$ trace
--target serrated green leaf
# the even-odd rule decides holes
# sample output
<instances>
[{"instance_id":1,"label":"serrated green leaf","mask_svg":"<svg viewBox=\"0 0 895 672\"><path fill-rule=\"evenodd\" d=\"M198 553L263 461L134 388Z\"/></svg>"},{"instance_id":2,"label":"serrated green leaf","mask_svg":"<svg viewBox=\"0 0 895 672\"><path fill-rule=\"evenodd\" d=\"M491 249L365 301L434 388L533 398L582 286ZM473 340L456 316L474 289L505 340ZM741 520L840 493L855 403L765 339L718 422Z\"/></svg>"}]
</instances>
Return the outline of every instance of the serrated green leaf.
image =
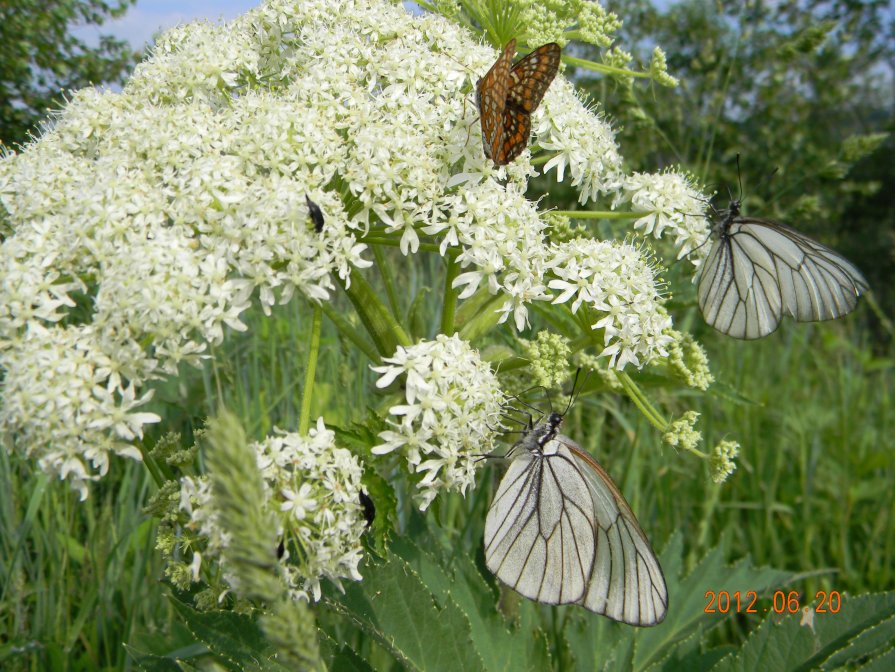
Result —
<instances>
[{"instance_id":1,"label":"serrated green leaf","mask_svg":"<svg viewBox=\"0 0 895 672\"><path fill-rule=\"evenodd\" d=\"M581 669L631 670L660 669L692 669L688 661L704 660L705 664L712 664L727 652L704 653L694 650L694 636L723 622L725 615L705 613L706 590L736 592L755 591L759 594L783 585L794 577L793 573L769 568L754 568L748 558L730 567L724 565L724 552L720 547L710 550L683 580L683 539L675 533L659 556L669 591L669 610L664 621L657 626L640 628L619 624L602 617L582 612L583 616L575 615L565 633L576 667ZM557 609L580 609L575 606Z\"/></svg>"},{"instance_id":2,"label":"serrated green leaf","mask_svg":"<svg viewBox=\"0 0 895 672\"><path fill-rule=\"evenodd\" d=\"M178 663L175 659L143 652L129 645L124 644L126 650L137 667L144 672L183 672L183 668Z\"/></svg>"},{"instance_id":3,"label":"serrated green leaf","mask_svg":"<svg viewBox=\"0 0 895 672\"><path fill-rule=\"evenodd\" d=\"M172 603L191 633L209 649L219 661L227 665L228 669L264 672L284 672L288 669L274 659L277 654L276 650L266 639L255 619L245 615L224 611L199 612L188 605L175 598Z\"/></svg>"},{"instance_id":4,"label":"serrated green leaf","mask_svg":"<svg viewBox=\"0 0 895 672\"><path fill-rule=\"evenodd\" d=\"M852 598L844 602L839 613L814 613L813 624L803 624L802 614L788 615L778 622L777 616L770 616L754 630L738 654L724 659L712 672L742 671L755 669L789 671L824 669L839 669L848 663L883 653L891 647L893 625L892 620L895 615L895 592Z\"/></svg>"},{"instance_id":5,"label":"serrated green leaf","mask_svg":"<svg viewBox=\"0 0 895 672\"><path fill-rule=\"evenodd\" d=\"M767 672L791 672L797 669L817 651L819 644L815 633L807 626L800 625L800 614L790 614L781 619L776 615L769 616L752 632L744 645L736 655L726 657L712 668L712 672L750 672L756 670Z\"/></svg>"},{"instance_id":6,"label":"serrated green leaf","mask_svg":"<svg viewBox=\"0 0 895 672\"><path fill-rule=\"evenodd\" d=\"M393 550L419 571L422 578L439 600L451 600L460 607L470 624L472 640L484 664L484 669L494 672L505 670L521 671L528 670L537 671L545 669L550 664L544 638L536 636L536 632L522 627L511 628L498 610L496 597L467 555L463 553L455 553L444 560L447 566L442 566L440 558L423 550L420 546L403 537L393 545ZM434 548L434 541L424 536L420 541L428 548Z\"/></svg>"},{"instance_id":7,"label":"serrated green leaf","mask_svg":"<svg viewBox=\"0 0 895 672\"><path fill-rule=\"evenodd\" d=\"M822 660L825 668L830 668L873 655L877 655L890 646L895 636L895 592L844 597L839 613L816 614L814 627L823 646L816 659Z\"/></svg>"},{"instance_id":8,"label":"serrated green leaf","mask_svg":"<svg viewBox=\"0 0 895 672\"><path fill-rule=\"evenodd\" d=\"M890 648L883 653L858 669L861 672L891 672L895 667L895 648Z\"/></svg>"},{"instance_id":9,"label":"serrated green leaf","mask_svg":"<svg viewBox=\"0 0 895 672\"><path fill-rule=\"evenodd\" d=\"M723 549L717 547L709 551L685 579L679 579L682 563L679 546L674 537L667 550L660 556L669 590L669 612L662 624L644 631L639 639L633 669L642 669L660 659L669 646L686 638L699 627L707 629L720 624L727 616L723 614L705 613L707 599L705 595L708 590L717 593L724 591L733 596L737 591L744 596L751 591L761 595L786 584L795 577L794 573L765 567L754 567L749 558L744 558L732 566L725 566Z\"/></svg>"},{"instance_id":10,"label":"serrated green leaf","mask_svg":"<svg viewBox=\"0 0 895 672\"><path fill-rule=\"evenodd\" d=\"M675 672L690 672L694 670L708 670L726 656L736 653L736 648L732 646L722 646L703 651L702 646L705 640L703 630L699 629L677 645L670 649L667 657L648 668L650 671Z\"/></svg>"},{"instance_id":11,"label":"serrated green leaf","mask_svg":"<svg viewBox=\"0 0 895 672\"><path fill-rule=\"evenodd\" d=\"M340 672L373 672L373 668L352 648L345 644L338 644L328 633L319 630L319 639L321 651L327 663L328 669Z\"/></svg>"},{"instance_id":12,"label":"serrated green leaf","mask_svg":"<svg viewBox=\"0 0 895 672\"><path fill-rule=\"evenodd\" d=\"M386 562L368 562L363 570L364 578L363 582L346 584L343 595L331 589L326 590L327 604L340 613L348 616L384 647L404 666L416 670L483 670L483 662L477 655L471 641L469 621L453 601L448 599L441 603L422 581L418 572L400 557L392 555Z\"/></svg>"}]
</instances>

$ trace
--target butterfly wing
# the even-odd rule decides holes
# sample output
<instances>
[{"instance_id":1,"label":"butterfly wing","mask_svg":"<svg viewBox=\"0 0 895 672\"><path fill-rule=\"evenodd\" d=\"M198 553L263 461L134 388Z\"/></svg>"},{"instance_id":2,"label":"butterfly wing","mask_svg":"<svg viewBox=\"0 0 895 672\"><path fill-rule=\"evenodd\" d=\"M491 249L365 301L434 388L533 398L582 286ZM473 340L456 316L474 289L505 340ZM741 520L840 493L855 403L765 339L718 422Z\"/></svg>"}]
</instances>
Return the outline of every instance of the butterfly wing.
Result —
<instances>
[{"instance_id":1,"label":"butterfly wing","mask_svg":"<svg viewBox=\"0 0 895 672\"><path fill-rule=\"evenodd\" d=\"M500 486L487 516L485 530L485 553L487 566L501 581L526 597L548 604L577 603L590 610L633 625L655 625L663 619L667 608L667 590L659 563L628 505L604 470L565 436L560 435L545 445L543 455L526 450L512 462Z\"/></svg>"},{"instance_id":2,"label":"butterfly wing","mask_svg":"<svg viewBox=\"0 0 895 672\"><path fill-rule=\"evenodd\" d=\"M856 308L858 296L869 288L859 270L840 254L787 226L768 220L738 217L731 223L727 234L716 238L705 262L698 288L699 305L707 322L723 333L742 339L759 338L774 332L784 314L793 316L797 321L818 321L839 318Z\"/></svg>"},{"instance_id":3,"label":"butterfly wing","mask_svg":"<svg viewBox=\"0 0 895 672\"><path fill-rule=\"evenodd\" d=\"M594 561L586 593L580 601L581 605L590 610L631 625L646 626L656 625L664 619L668 604L667 588L661 567L650 544L628 504L607 472L592 458L567 437L560 435L556 439L563 442L587 481L593 504L596 532Z\"/></svg>"},{"instance_id":4,"label":"butterfly wing","mask_svg":"<svg viewBox=\"0 0 895 672\"><path fill-rule=\"evenodd\" d=\"M501 143L496 143L490 156L496 165L506 165L519 156L528 145L531 129L530 115L538 106L558 70L561 52L560 47L555 43L548 43L535 50L512 66L509 75L509 84L503 117L503 127Z\"/></svg>"},{"instance_id":5,"label":"butterfly wing","mask_svg":"<svg viewBox=\"0 0 895 672\"><path fill-rule=\"evenodd\" d=\"M496 153L491 157L496 166L505 165L511 162L521 154L527 147L531 131L531 121L528 113L520 109L508 105L504 112L502 140Z\"/></svg>"},{"instance_id":6,"label":"butterfly wing","mask_svg":"<svg viewBox=\"0 0 895 672\"><path fill-rule=\"evenodd\" d=\"M500 485L487 515L485 527L485 554L487 567L504 583L526 597L548 604L564 604L578 602L584 595L593 562L595 534L588 515L591 503L586 480L574 467L567 450L562 458L548 459L524 449L512 462Z\"/></svg>"},{"instance_id":7,"label":"butterfly wing","mask_svg":"<svg viewBox=\"0 0 895 672\"><path fill-rule=\"evenodd\" d=\"M477 83L476 98L479 111L484 151L486 156L491 158L498 155L503 142L504 121L503 121L510 81L510 71L516 44L515 40L510 40L497 60L488 72Z\"/></svg>"},{"instance_id":8,"label":"butterfly wing","mask_svg":"<svg viewBox=\"0 0 895 672\"><path fill-rule=\"evenodd\" d=\"M561 55L561 49L557 43L548 43L539 47L513 65L509 73L510 83L508 93L508 104L518 107L530 114L537 108L558 71Z\"/></svg>"}]
</instances>

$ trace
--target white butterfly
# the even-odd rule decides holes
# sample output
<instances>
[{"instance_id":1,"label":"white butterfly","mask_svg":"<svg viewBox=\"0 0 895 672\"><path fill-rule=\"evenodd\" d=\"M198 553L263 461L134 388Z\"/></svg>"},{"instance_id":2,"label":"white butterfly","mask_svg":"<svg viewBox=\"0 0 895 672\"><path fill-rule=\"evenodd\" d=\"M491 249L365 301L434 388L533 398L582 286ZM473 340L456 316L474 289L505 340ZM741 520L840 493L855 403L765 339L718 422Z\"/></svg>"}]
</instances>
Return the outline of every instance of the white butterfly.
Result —
<instances>
[{"instance_id":1,"label":"white butterfly","mask_svg":"<svg viewBox=\"0 0 895 672\"><path fill-rule=\"evenodd\" d=\"M564 416L554 412L543 422L528 430L510 452L520 448L499 486L486 518L484 542L487 567L504 583L524 596L546 604L578 604L592 611L629 624L644 626L659 624L665 616L668 603L667 589L660 565L629 506L605 470L569 438L557 432Z\"/></svg>"},{"instance_id":2,"label":"white butterfly","mask_svg":"<svg viewBox=\"0 0 895 672\"><path fill-rule=\"evenodd\" d=\"M858 269L843 256L785 225L768 220L740 216L740 200L734 200L712 231L713 243L702 269L698 286L698 302L706 322L721 332L740 339L756 339L772 333L778 326L783 315L790 315L798 321L818 321L839 318L856 308L858 296L870 288Z\"/></svg>"}]
</instances>

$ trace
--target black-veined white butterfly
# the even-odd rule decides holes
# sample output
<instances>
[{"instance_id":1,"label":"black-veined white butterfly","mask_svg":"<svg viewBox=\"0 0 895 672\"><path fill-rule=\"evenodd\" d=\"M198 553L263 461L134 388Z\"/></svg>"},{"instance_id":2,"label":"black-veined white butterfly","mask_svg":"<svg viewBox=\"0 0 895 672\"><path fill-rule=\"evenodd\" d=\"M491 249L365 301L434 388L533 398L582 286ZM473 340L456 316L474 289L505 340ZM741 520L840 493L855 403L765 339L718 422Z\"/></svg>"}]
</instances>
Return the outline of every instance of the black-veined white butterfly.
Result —
<instances>
[{"instance_id":1,"label":"black-veined white butterfly","mask_svg":"<svg viewBox=\"0 0 895 672\"><path fill-rule=\"evenodd\" d=\"M798 321L820 321L841 317L855 309L859 295L868 290L868 284L856 266L835 251L783 224L769 220L740 216L740 200L732 200L722 219L714 224L712 231L713 242L701 272L698 285L698 303L706 322L722 333L741 339L757 339L772 333L778 326L783 315L790 315Z\"/></svg>"},{"instance_id":2,"label":"black-veined white butterfly","mask_svg":"<svg viewBox=\"0 0 895 672\"><path fill-rule=\"evenodd\" d=\"M625 499L604 469L570 439L558 432L564 416L554 411L543 422L529 428L509 453L517 452L499 486L486 518L484 543L487 567L505 584L528 598L547 604L578 604L589 610L632 625L647 626L658 624L665 616L668 603L667 589L659 562Z\"/></svg>"}]
</instances>

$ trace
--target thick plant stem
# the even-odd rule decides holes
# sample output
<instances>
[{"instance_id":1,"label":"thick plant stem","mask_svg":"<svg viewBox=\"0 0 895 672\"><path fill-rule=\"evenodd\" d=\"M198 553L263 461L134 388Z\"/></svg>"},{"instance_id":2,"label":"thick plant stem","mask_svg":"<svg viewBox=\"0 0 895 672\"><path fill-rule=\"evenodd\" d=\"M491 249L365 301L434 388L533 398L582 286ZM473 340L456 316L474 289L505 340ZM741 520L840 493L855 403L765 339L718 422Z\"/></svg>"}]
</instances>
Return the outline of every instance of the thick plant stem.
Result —
<instances>
[{"instance_id":1,"label":"thick plant stem","mask_svg":"<svg viewBox=\"0 0 895 672\"><path fill-rule=\"evenodd\" d=\"M381 301L362 274L354 272L351 277L350 284L337 277L337 281L351 301L357 313L368 332L380 356L391 356L396 350L398 345L409 346L413 343L410 338L401 326L395 319L391 312Z\"/></svg>"},{"instance_id":2,"label":"thick plant stem","mask_svg":"<svg viewBox=\"0 0 895 672\"><path fill-rule=\"evenodd\" d=\"M299 433L305 436L308 432L310 424L311 403L317 362L319 357L320 339L322 324L322 310L319 305L314 305L313 312L311 334L311 339L306 368L299 425Z\"/></svg>"},{"instance_id":3,"label":"thick plant stem","mask_svg":"<svg viewBox=\"0 0 895 672\"><path fill-rule=\"evenodd\" d=\"M464 324L463 328L460 331L460 335L464 340L473 341L483 336L496 326L501 316L496 308L506 300L502 295L496 295L489 302L482 306L478 314Z\"/></svg>"},{"instance_id":4,"label":"thick plant stem","mask_svg":"<svg viewBox=\"0 0 895 672\"><path fill-rule=\"evenodd\" d=\"M444 296L442 314L441 320L440 333L450 336L454 331L454 320L456 311L457 299L457 291L452 287L452 283L459 273L459 265L454 258L449 256L446 261L447 265L447 269L444 287Z\"/></svg>"}]
</instances>

